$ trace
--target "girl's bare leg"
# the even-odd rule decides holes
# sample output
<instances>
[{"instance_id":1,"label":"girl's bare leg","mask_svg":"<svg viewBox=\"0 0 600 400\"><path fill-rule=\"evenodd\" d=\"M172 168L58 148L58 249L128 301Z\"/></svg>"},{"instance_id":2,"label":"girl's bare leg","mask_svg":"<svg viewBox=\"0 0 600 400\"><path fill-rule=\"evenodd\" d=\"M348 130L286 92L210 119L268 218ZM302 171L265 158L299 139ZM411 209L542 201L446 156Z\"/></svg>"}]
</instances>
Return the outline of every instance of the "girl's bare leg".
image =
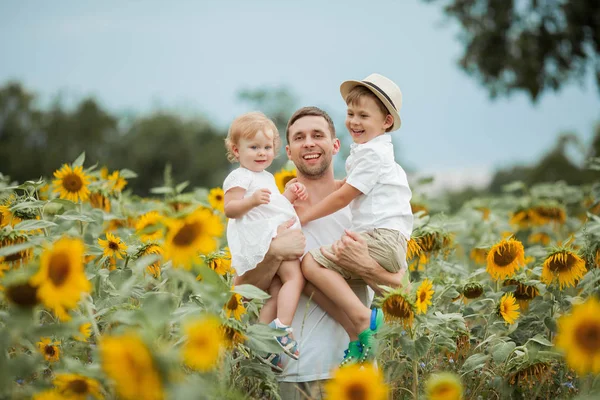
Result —
<instances>
[{"instance_id":1,"label":"girl's bare leg","mask_svg":"<svg viewBox=\"0 0 600 400\"><path fill-rule=\"evenodd\" d=\"M277 301L280 290L282 286L281 279L276 275L271 282L270 286L267 290L271 297L266 301L261 310L259 314L259 322L266 324L268 324L272 321L277 317Z\"/></svg>"},{"instance_id":2,"label":"girl's bare leg","mask_svg":"<svg viewBox=\"0 0 600 400\"><path fill-rule=\"evenodd\" d=\"M279 292L277 303L277 317L282 324L290 326L298 305L299 299L304 287L305 280L302 274L299 260L292 261L283 261L281 264L277 273L283 283Z\"/></svg>"}]
</instances>

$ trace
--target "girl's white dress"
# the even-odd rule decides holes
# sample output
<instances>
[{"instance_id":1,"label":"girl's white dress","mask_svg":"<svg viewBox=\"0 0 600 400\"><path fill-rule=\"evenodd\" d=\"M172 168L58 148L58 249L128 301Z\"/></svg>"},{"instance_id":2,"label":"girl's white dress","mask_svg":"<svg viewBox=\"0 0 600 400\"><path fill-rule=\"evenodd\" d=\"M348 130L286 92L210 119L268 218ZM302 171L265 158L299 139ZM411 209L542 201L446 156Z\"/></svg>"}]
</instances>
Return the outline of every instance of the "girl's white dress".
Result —
<instances>
[{"instance_id":1,"label":"girl's white dress","mask_svg":"<svg viewBox=\"0 0 600 400\"><path fill-rule=\"evenodd\" d=\"M300 228L299 221L292 204L279 192L272 174L267 171L256 172L240 167L230 173L223 183L224 193L237 186L246 190L244 198L251 196L256 190L265 188L271 191L269 204L260 205L252 209L242 217L237 219L229 219L227 227L227 239L232 257L232 265L238 276L254 268L263 260L272 240L276 235L278 226L291 218L296 218L296 222L292 228Z\"/></svg>"}]
</instances>

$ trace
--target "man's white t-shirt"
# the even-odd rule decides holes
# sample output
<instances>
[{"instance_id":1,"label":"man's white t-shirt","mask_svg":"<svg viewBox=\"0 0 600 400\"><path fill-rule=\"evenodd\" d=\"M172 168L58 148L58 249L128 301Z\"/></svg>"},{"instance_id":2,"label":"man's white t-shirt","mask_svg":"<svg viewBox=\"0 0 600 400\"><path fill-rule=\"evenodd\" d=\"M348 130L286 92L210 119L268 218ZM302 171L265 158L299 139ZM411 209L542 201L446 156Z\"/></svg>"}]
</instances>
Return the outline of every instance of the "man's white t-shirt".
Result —
<instances>
[{"instance_id":1,"label":"man's white t-shirt","mask_svg":"<svg viewBox=\"0 0 600 400\"><path fill-rule=\"evenodd\" d=\"M284 371L277 377L282 382L305 382L331 378L331 371L337 367L342 360L349 343L349 338L345 330L313 301L302 295L292 323L294 337L299 341L300 360L292 360L282 353L282 361L284 365ZM304 225L302 230L306 238L306 246L305 253L320 246L329 245L341 238L344 233L344 229L349 229L351 225L351 210L347 207L332 214ZM370 306L374 294L365 283L350 286L365 305Z\"/></svg>"}]
</instances>

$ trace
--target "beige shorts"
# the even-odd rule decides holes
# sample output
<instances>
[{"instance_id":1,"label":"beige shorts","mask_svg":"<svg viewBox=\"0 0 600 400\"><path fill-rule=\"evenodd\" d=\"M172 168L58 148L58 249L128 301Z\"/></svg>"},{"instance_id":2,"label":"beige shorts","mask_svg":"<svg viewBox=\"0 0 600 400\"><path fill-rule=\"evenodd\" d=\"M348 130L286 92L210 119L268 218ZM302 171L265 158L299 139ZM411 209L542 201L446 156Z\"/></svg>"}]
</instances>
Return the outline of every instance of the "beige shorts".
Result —
<instances>
[{"instance_id":1,"label":"beige shorts","mask_svg":"<svg viewBox=\"0 0 600 400\"><path fill-rule=\"evenodd\" d=\"M401 271L407 271L407 263L406 259L407 249L407 240L399 231L382 228L378 228L371 231L359 233L366 241L370 256L374 259L385 269L390 272L395 273ZM343 268L325 257L321 252L320 247L310 251L310 253L319 264L328 269L334 270L342 275L345 279L352 280L361 278L348 272ZM324 246L327 250L331 251L333 246ZM408 273L405 273L405 280L408 281Z\"/></svg>"}]
</instances>

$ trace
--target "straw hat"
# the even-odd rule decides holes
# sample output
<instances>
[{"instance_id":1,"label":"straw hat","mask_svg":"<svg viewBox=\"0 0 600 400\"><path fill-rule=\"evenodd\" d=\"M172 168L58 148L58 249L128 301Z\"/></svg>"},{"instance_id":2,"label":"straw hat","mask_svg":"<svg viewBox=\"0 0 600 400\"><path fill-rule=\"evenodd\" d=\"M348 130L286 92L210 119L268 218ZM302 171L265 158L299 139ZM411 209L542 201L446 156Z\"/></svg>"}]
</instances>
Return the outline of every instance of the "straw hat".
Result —
<instances>
[{"instance_id":1,"label":"straw hat","mask_svg":"<svg viewBox=\"0 0 600 400\"><path fill-rule=\"evenodd\" d=\"M391 80L379 74L373 73L361 81L349 80L342 83L340 87L340 91L344 101L350 91L357 86L363 86L373 92L386 107L394 119L394 123L390 132L399 129L401 125L401 121L399 113L402 105L402 94L400 88Z\"/></svg>"}]
</instances>

